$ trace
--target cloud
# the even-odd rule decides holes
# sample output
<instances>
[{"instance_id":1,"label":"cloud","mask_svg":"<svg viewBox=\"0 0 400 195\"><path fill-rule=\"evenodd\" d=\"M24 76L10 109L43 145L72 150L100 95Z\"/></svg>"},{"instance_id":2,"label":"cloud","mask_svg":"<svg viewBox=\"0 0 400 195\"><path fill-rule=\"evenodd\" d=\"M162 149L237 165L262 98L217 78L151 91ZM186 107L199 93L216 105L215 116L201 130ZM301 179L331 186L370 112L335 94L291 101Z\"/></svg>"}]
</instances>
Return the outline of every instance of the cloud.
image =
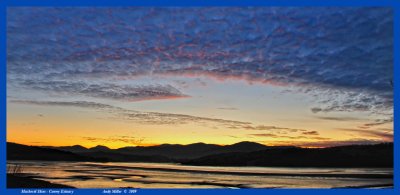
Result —
<instances>
[{"instance_id":1,"label":"cloud","mask_svg":"<svg viewBox=\"0 0 400 195\"><path fill-rule=\"evenodd\" d=\"M246 125L241 128L243 128L247 130L253 130L270 131L278 131L287 133L290 132L292 133L297 132L306 132L309 130L301 129L292 128L282 127L275 126L261 125Z\"/></svg>"},{"instance_id":2,"label":"cloud","mask_svg":"<svg viewBox=\"0 0 400 195\"><path fill-rule=\"evenodd\" d=\"M305 132L302 132L303 135L318 135L320 134L316 131L309 131Z\"/></svg>"},{"instance_id":3,"label":"cloud","mask_svg":"<svg viewBox=\"0 0 400 195\"><path fill-rule=\"evenodd\" d=\"M227 127L238 127L250 125L252 123L246 122L214 118L203 117L181 114L168 113L152 112L147 112L132 110L100 103L84 101L74 101L70 102L62 101L46 101L24 100L10 100L11 103L28 104L32 105L49 106L59 106L74 107L85 108L103 111L111 114L112 118L116 120L133 121L137 123L156 125L173 124L181 124L196 123L205 124L210 123L220 125Z\"/></svg>"},{"instance_id":4,"label":"cloud","mask_svg":"<svg viewBox=\"0 0 400 195\"><path fill-rule=\"evenodd\" d=\"M220 126L229 129L239 129L255 131L268 131L261 133L255 133L247 134L250 136L261 137L265 137L296 140L297 139L326 140L330 140L330 138L320 137L317 131L284 127L261 125L255 125L249 122L206 117L194 116L190 115L169 113L151 112L147 112L132 110L101 103L84 101L73 101L69 102L63 101L46 101L24 100L9 100L10 103L26 104L44 106L53 106L74 107L97 110L108 113L110 114L112 119L151 125L163 125L167 124L178 125L194 123L202 125L209 125ZM389 142L393 141L393 130L391 129L374 130L358 129L353 129L349 128L343 129L337 129L337 130L349 133L356 133L358 136L369 137L373 138L373 143L385 141ZM340 145L340 143L330 143L330 142L325 145ZM349 144L353 144L353 142L343 142L344 145ZM304 143L300 146L311 146L312 142L308 145ZM125 140L120 140L128 143L129 139ZM323 145L321 142L315 145ZM364 142L368 144L371 140Z\"/></svg>"},{"instance_id":5,"label":"cloud","mask_svg":"<svg viewBox=\"0 0 400 195\"><path fill-rule=\"evenodd\" d=\"M314 107L316 108L311 108L311 110L313 113L317 113L323 111L323 109L321 108Z\"/></svg>"},{"instance_id":6,"label":"cloud","mask_svg":"<svg viewBox=\"0 0 400 195\"><path fill-rule=\"evenodd\" d=\"M195 123L202 125L209 125L220 126L229 129L241 129L246 130L267 131L276 135L282 135L292 133L299 133L303 135L312 136L319 135L318 132L301 129L296 129L284 127L261 125L255 125L250 122L224 119L195 116L183 114L152 112L148 112L132 110L100 103L84 101L74 101L70 102L62 101L46 101L24 100L8 100L12 103L46 106L56 106L77 107L97 110L108 113L110 114L112 119L138 123L142 124L159 125L171 124L176 125ZM255 136L258 134L252 134Z\"/></svg>"},{"instance_id":7,"label":"cloud","mask_svg":"<svg viewBox=\"0 0 400 195\"><path fill-rule=\"evenodd\" d=\"M257 7L171 8L152 7L130 8L33 8L13 7L7 9L7 73L9 81L19 78L34 80L55 82L59 80L66 80L86 82L88 78L105 80L124 79L134 80L139 77L155 75L181 77L205 77L220 81L235 80L298 88L319 100L312 110L316 113L323 112L351 112L355 111L379 113L393 110L393 89L391 83L393 76L393 9L380 7L309 7ZM121 92L114 96L101 86L93 86L84 95L94 95L105 98L115 98L119 100L128 100L137 92L145 95L133 96L135 100L182 96L170 87L153 86L148 92L142 87L127 88L120 87ZM8 81L8 86L14 85Z\"/></svg>"},{"instance_id":8,"label":"cloud","mask_svg":"<svg viewBox=\"0 0 400 195\"><path fill-rule=\"evenodd\" d=\"M339 121L356 121L361 120L360 118L350 117L326 117L318 116L320 117L316 117L316 118L324 120Z\"/></svg>"},{"instance_id":9,"label":"cloud","mask_svg":"<svg viewBox=\"0 0 400 195\"><path fill-rule=\"evenodd\" d=\"M344 128L340 129L337 129L343 131L350 133L355 133L358 135L360 135L366 137L370 137L384 141L389 142L393 142L393 130L385 131L387 130L383 131L378 129L373 130L359 129Z\"/></svg>"},{"instance_id":10,"label":"cloud","mask_svg":"<svg viewBox=\"0 0 400 195\"><path fill-rule=\"evenodd\" d=\"M25 88L43 91L51 93L55 93L69 95L73 94L78 95L82 95L99 98L111 99L125 101L140 101L145 100L168 99L185 98L189 97L170 85L120 85L108 83L99 83L91 84L84 82L64 81L40 80L42 81L34 80L26 80L20 82L21 86L24 86Z\"/></svg>"},{"instance_id":11,"label":"cloud","mask_svg":"<svg viewBox=\"0 0 400 195\"><path fill-rule=\"evenodd\" d=\"M83 101L61 102L63 101L44 101L24 100L8 100L12 103L27 104L35 105L50 106L58 106L77 107L83 108L102 109L114 109L118 107L116 107L105 104L93 102Z\"/></svg>"},{"instance_id":12,"label":"cloud","mask_svg":"<svg viewBox=\"0 0 400 195\"><path fill-rule=\"evenodd\" d=\"M373 122L364 124L365 125L359 126L362 128L368 128L376 126L379 126L385 124L391 124L389 123L393 124L393 116L390 117L385 119L377 119Z\"/></svg>"},{"instance_id":13,"label":"cloud","mask_svg":"<svg viewBox=\"0 0 400 195\"><path fill-rule=\"evenodd\" d=\"M220 107L216 109L223 110L232 110L230 111L234 110L238 110L238 108L232 107Z\"/></svg>"},{"instance_id":14,"label":"cloud","mask_svg":"<svg viewBox=\"0 0 400 195\"><path fill-rule=\"evenodd\" d=\"M330 138L321 137L317 137L301 136L291 136L281 135L270 133L261 133L257 134L247 134L250 136L261 137L265 137L277 139L282 139L299 140L303 139L312 140L330 140Z\"/></svg>"},{"instance_id":15,"label":"cloud","mask_svg":"<svg viewBox=\"0 0 400 195\"><path fill-rule=\"evenodd\" d=\"M261 133L247 134L250 136L261 137L265 137L283 139L295 139L293 140L300 139L305 139L324 140L330 140L330 138L320 137L319 138L319 134L317 131L313 131L303 130L302 132L298 132L297 135L294 135L292 131L292 136L285 135L287 134L287 131L273 131L273 128L271 132L271 129L269 132L271 133ZM289 129L288 129L289 131L291 130Z\"/></svg>"},{"instance_id":16,"label":"cloud","mask_svg":"<svg viewBox=\"0 0 400 195\"><path fill-rule=\"evenodd\" d=\"M287 136L279 135L271 133L260 133L256 134L249 134L247 135L258 137L265 137L274 138L278 138L283 139L281 138L288 139L305 139L308 137L302 136Z\"/></svg>"},{"instance_id":17,"label":"cloud","mask_svg":"<svg viewBox=\"0 0 400 195\"><path fill-rule=\"evenodd\" d=\"M359 89L350 91L342 89L328 89L324 91L312 90L306 92L315 97L315 100L319 106L311 108L311 112L316 113L341 112L365 112L376 115L393 115L393 97L392 95L393 91L381 92L377 94L369 92L364 89Z\"/></svg>"},{"instance_id":18,"label":"cloud","mask_svg":"<svg viewBox=\"0 0 400 195\"><path fill-rule=\"evenodd\" d=\"M136 145L141 145L145 138L139 138L131 136L111 136L106 138L96 137L81 137L84 139L93 142L104 142L108 143L123 142L127 144L133 145L138 146Z\"/></svg>"}]
</instances>

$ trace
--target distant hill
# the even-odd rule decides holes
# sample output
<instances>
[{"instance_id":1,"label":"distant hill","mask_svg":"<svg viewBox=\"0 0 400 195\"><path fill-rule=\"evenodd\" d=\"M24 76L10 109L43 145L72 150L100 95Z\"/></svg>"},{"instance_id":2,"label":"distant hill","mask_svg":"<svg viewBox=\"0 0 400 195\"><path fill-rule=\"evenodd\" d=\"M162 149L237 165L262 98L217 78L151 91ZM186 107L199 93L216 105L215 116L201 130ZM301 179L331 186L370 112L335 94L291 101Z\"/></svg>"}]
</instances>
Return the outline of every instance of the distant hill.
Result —
<instances>
[{"instance_id":1,"label":"distant hill","mask_svg":"<svg viewBox=\"0 0 400 195\"><path fill-rule=\"evenodd\" d=\"M91 154L89 153L97 152L101 151L103 155L100 155L103 157L107 155L104 153L112 153L114 157L116 154L120 155L128 155L149 156L158 157L155 159L162 159L160 158L178 160L199 158L200 157L215 154L234 152L250 152L255 151L264 150L271 147L260 144L252 142L240 142L235 144L223 146L214 144L196 143L187 145L173 144L165 144L154 146L142 147L144 146L130 147L125 147L117 149L110 149L104 146L97 146L93 148L85 148L81 146L59 147L50 147L56 149L78 153L92 156L96 154ZM95 155L98 156L99 152Z\"/></svg>"},{"instance_id":2,"label":"distant hill","mask_svg":"<svg viewBox=\"0 0 400 195\"><path fill-rule=\"evenodd\" d=\"M42 148L49 148L61 150L66 151L72 152L76 153L76 152L80 153L78 152L83 152L89 149L87 148L86 148L80 145L75 145L71 146L64 146L58 147L46 146L42 146Z\"/></svg>"},{"instance_id":3,"label":"distant hill","mask_svg":"<svg viewBox=\"0 0 400 195\"><path fill-rule=\"evenodd\" d=\"M172 159L168 158L164 156L150 155L137 155L123 154L111 151L108 152L104 151L99 151L97 152L91 152L81 153L81 154L89 157L96 158L104 159L108 161L125 162L172 162Z\"/></svg>"},{"instance_id":4,"label":"distant hill","mask_svg":"<svg viewBox=\"0 0 400 195\"><path fill-rule=\"evenodd\" d=\"M12 143L7 142L7 160L38 160L61 161L88 161L99 160L77 154L71 152L54 149L49 148L45 148L33 146L29 146L20 144Z\"/></svg>"},{"instance_id":5,"label":"distant hill","mask_svg":"<svg viewBox=\"0 0 400 195\"><path fill-rule=\"evenodd\" d=\"M105 146L99 145L91 148L87 148L80 145L74 145L72 146L62 146L58 147L52 146L41 146L39 147L46 148L50 148L55 149L72 152L77 153L94 152L104 151L108 151L111 149Z\"/></svg>"},{"instance_id":6,"label":"distant hill","mask_svg":"<svg viewBox=\"0 0 400 195\"><path fill-rule=\"evenodd\" d=\"M7 160L37 160L60 161L86 161L101 162L105 161L128 162L171 162L170 159L162 156L140 155L134 155L120 154L112 151L108 148L104 146L97 146L89 149L78 145L71 146L55 147L46 147L30 146L7 142Z\"/></svg>"},{"instance_id":7,"label":"distant hill","mask_svg":"<svg viewBox=\"0 0 400 195\"><path fill-rule=\"evenodd\" d=\"M368 145L359 145L345 146L326 148L316 148L312 149L304 148L272 148L260 151L252 152L237 152L214 155L210 155L183 162L183 164L190 165L215 166L271 166L294 167L393 167L393 143L382 143L384 144Z\"/></svg>"},{"instance_id":8,"label":"distant hill","mask_svg":"<svg viewBox=\"0 0 400 195\"><path fill-rule=\"evenodd\" d=\"M96 146L88 149L90 152L106 152L110 150L111 149L105 146L99 145Z\"/></svg>"}]
</instances>

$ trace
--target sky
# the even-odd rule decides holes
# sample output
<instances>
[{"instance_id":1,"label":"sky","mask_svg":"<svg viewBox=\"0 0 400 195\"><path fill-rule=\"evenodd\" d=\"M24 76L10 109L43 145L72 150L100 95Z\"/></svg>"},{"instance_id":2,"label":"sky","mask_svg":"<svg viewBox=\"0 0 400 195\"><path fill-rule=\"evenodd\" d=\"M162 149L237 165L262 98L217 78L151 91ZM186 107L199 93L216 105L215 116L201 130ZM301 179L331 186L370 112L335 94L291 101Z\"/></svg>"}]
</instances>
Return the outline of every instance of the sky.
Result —
<instances>
[{"instance_id":1,"label":"sky","mask_svg":"<svg viewBox=\"0 0 400 195\"><path fill-rule=\"evenodd\" d=\"M62 146L78 144L87 147L102 145L114 148L129 146L146 146L162 144L188 144L200 142L224 145L245 141L252 141L267 145L292 145L304 147L324 147L353 144L370 144L393 141L393 12L392 8L356 7L116 7L82 7L78 8L44 7L10 7L7 11L7 141L31 145Z\"/></svg>"}]
</instances>

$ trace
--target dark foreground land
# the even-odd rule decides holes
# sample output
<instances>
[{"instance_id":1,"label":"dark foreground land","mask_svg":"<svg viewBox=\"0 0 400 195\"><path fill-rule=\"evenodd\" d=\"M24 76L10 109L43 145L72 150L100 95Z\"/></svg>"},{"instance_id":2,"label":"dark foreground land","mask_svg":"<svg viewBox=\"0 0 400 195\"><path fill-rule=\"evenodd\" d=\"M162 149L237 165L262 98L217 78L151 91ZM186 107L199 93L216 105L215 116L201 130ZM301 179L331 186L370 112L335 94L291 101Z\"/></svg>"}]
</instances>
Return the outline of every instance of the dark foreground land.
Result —
<instances>
[{"instance_id":1,"label":"dark foreground land","mask_svg":"<svg viewBox=\"0 0 400 195\"><path fill-rule=\"evenodd\" d=\"M7 174L7 188L75 188L67 185L57 184L41 180L29 178L28 177L18 176L10 174Z\"/></svg>"},{"instance_id":2,"label":"dark foreground land","mask_svg":"<svg viewBox=\"0 0 400 195\"><path fill-rule=\"evenodd\" d=\"M346 167L350 168L373 167L393 167L393 144L389 143L384 144L368 145L357 145L323 148L315 148L311 149L307 148L275 148L252 152L247 152L227 153L215 155L210 155L190 160L182 163L187 165L206 166L250 166L273 167Z\"/></svg>"}]
</instances>

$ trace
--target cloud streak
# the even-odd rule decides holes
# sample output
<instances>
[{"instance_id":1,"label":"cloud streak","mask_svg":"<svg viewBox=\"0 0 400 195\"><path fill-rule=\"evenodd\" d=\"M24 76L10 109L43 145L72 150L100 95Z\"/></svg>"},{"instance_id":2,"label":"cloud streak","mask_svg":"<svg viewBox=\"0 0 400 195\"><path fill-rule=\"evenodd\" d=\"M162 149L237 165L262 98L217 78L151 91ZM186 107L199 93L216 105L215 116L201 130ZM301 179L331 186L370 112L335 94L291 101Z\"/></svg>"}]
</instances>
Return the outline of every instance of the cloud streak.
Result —
<instances>
[{"instance_id":1,"label":"cloud streak","mask_svg":"<svg viewBox=\"0 0 400 195\"><path fill-rule=\"evenodd\" d=\"M106 138L96 137L81 137L84 139L88 141L100 143L99 142L105 143L103 142L109 143L122 142L128 144L138 146L136 145L141 145L142 143L145 139L143 138L139 138L131 136L111 136Z\"/></svg>"},{"instance_id":2,"label":"cloud streak","mask_svg":"<svg viewBox=\"0 0 400 195\"><path fill-rule=\"evenodd\" d=\"M362 119L354 117L328 117L320 116L315 118L325 120L336 121L357 121L362 120Z\"/></svg>"},{"instance_id":3,"label":"cloud streak","mask_svg":"<svg viewBox=\"0 0 400 195\"><path fill-rule=\"evenodd\" d=\"M381 140L388 142L393 142L393 131L384 131L377 129L373 130L359 129L355 129L348 128L344 129L338 129L349 133L355 133L364 137L369 137Z\"/></svg>"},{"instance_id":4,"label":"cloud streak","mask_svg":"<svg viewBox=\"0 0 400 195\"><path fill-rule=\"evenodd\" d=\"M237 129L261 131L265 131L269 132L276 137L291 138L285 134L294 133L299 133L303 139L307 136L316 136L320 135L317 131L313 131L301 129L295 129L284 127L261 125L255 125L250 122L214 118L194 116L190 115L169 113L151 112L147 112L125 109L123 108L100 103L84 101L74 101L70 102L60 101L43 101L21 100L10 100L11 103L26 104L44 106L51 106L74 107L90 109L110 113L113 119L150 125L179 125L196 123L203 125L208 125L210 124L220 126L229 129ZM253 136L259 136L270 135L263 133L258 134L250 134Z\"/></svg>"},{"instance_id":5,"label":"cloud streak","mask_svg":"<svg viewBox=\"0 0 400 195\"><path fill-rule=\"evenodd\" d=\"M84 101L60 102L62 101L44 101L24 100L10 100L9 102L13 103L24 104L36 105L47 106L56 106L75 107L83 108L100 109L115 109L118 108L110 105L99 103Z\"/></svg>"},{"instance_id":6,"label":"cloud streak","mask_svg":"<svg viewBox=\"0 0 400 195\"><path fill-rule=\"evenodd\" d=\"M165 113L155 112L147 112L132 110L100 103L85 101L74 101L70 102L60 101L46 101L24 100L10 100L11 103L25 104L45 106L51 106L74 107L83 108L96 110L112 114L113 119L119 120L132 121L139 123L155 125L160 125L171 124L176 125L180 124L197 123L204 123L202 124L210 123L217 124L228 127L238 127L246 125L250 125L252 123L246 122L214 118L203 117L187 115L183 114Z\"/></svg>"},{"instance_id":7,"label":"cloud streak","mask_svg":"<svg viewBox=\"0 0 400 195\"><path fill-rule=\"evenodd\" d=\"M39 81L35 80L26 80L19 83L27 89L31 89L54 93L69 95L73 94L78 95L82 95L99 98L119 100L122 101L141 101L146 100L169 99L185 98L189 97L170 85L120 85L108 83L94 83L92 84L84 82L58 81L49 81L43 80Z\"/></svg>"},{"instance_id":8,"label":"cloud streak","mask_svg":"<svg viewBox=\"0 0 400 195\"><path fill-rule=\"evenodd\" d=\"M387 124L393 124L393 116L390 117L385 119L377 119L373 122L369 123L367 123L361 126L361 128L363 128L368 129L368 128L382 125Z\"/></svg>"}]
</instances>

